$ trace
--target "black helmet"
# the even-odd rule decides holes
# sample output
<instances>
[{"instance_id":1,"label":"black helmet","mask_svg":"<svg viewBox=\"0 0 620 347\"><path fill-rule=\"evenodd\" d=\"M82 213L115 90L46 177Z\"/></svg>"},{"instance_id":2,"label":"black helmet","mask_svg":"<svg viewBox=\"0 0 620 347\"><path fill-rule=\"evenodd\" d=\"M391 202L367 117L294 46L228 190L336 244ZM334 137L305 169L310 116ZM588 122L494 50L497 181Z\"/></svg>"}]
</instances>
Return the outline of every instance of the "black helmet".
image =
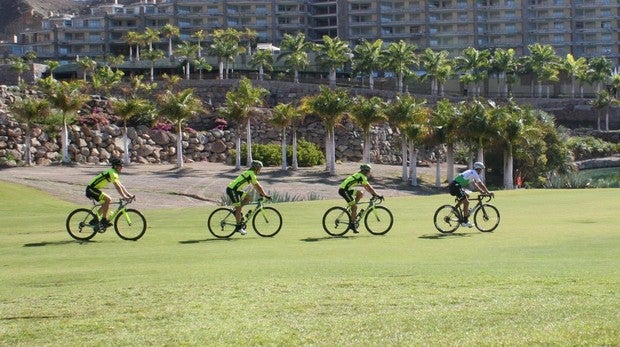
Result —
<instances>
[{"instance_id":1,"label":"black helmet","mask_svg":"<svg viewBox=\"0 0 620 347\"><path fill-rule=\"evenodd\" d=\"M121 160L117 158L112 158L110 161L111 166L123 166L123 164L122 160Z\"/></svg>"}]
</instances>

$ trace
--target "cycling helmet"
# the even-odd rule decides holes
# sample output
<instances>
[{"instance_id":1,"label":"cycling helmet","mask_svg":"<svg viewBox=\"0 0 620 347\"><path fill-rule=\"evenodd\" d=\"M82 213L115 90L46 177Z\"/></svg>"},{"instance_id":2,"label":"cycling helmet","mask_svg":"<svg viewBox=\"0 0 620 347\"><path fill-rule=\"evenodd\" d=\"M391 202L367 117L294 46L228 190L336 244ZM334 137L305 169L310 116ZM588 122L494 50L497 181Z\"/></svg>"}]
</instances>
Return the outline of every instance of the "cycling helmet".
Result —
<instances>
[{"instance_id":1,"label":"cycling helmet","mask_svg":"<svg viewBox=\"0 0 620 347\"><path fill-rule=\"evenodd\" d=\"M473 166L475 170L476 169L485 169L485 165L481 162L475 162Z\"/></svg>"},{"instance_id":2,"label":"cycling helmet","mask_svg":"<svg viewBox=\"0 0 620 347\"><path fill-rule=\"evenodd\" d=\"M123 166L123 164L122 160L121 160L117 158L112 158L110 161L111 166Z\"/></svg>"},{"instance_id":3,"label":"cycling helmet","mask_svg":"<svg viewBox=\"0 0 620 347\"><path fill-rule=\"evenodd\" d=\"M263 163L261 161L257 160L253 160L251 163L251 168L261 168L263 167Z\"/></svg>"},{"instance_id":4,"label":"cycling helmet","mask_svg":"<svg viewBox=\"0 0 620 347\"><path fill-rule=\"evenodd\" d=\"M371 165L369 164L364 164L360 165L360 170L362 171L369 172L371 169Z\"/></svg>"}]
</instances>

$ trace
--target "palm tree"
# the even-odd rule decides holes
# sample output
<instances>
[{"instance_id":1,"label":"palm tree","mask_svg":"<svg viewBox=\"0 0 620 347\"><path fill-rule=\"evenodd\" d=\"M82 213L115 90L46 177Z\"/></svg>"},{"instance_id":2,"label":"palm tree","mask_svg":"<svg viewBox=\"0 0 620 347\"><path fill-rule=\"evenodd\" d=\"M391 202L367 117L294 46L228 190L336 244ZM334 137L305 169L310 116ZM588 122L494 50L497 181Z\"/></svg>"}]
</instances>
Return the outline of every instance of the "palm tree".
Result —
<instances>
[{"instance_id":1,"label":"palm tree","mask_svg":"<svg viewBox=\"0 0 620 347\"><path fill-rule=\"evenodd\" d=\"M120 99L112 98L110 102L111 109L113 110L115 115L119 117L123 122L123 143L124 163L129 165L130 161L128 132L127 129L127 124L130 119L136 116L149 113L154 113L155 109L149 101L140 98Z\"/></svg>"},{"instance_id":2,"label":"palm tree","mask_svg":"<svg viewBox=\"0 0 620 347\"><path fill-rule=\"evenodd\" d=\"M410 120L402 129L405 138L408 142L409 152L409 161L410 165L409 174L411 180L410 183L413 186L418 186L417 173L417 155L418 151L415 147L415 145L427 138L429 131L427 123L430 118L431 110L427 107L417 107Z\"/></svg>"},{"instance_id":3,"label":"palm tree","mask_svg":"<svg viewBox=\"0 0 620 347\"><path fill-rule=\"evenodd\" d=\"M249 28L246 28L244 32L242 32L242 37L247 40L247 49L245 49L245 52L250 55L254 55L252 53L252 46L254 46L256 39L258 35L257 31L254 30Z\"/></svg>"},{"instance_id":4,"label":"palm tree","mask_svg":"<svg viewBox=\"0 0 620 347\"><path fill-rule=\"evenodd\" d=\"M150 81L153 82L154 80L154 69L155 61L160 59L164 57L164 53L162 50L157 49L153 50L150 50L146 52L143 53L144 58L150 61Z\"/></svg>"},{"instance_id":5,"label":"palm tree","mask_svg":"<svg viewBox=\"0 0 620 347\"><path fill-rule=\"evenodd\" d=\"M125 35L125 39L126 41L129 46L130 51L129 52L129 60L133 62L133 53L132 46L135 45L135 49L136 55L135 57L136 61L140 61L140 46L143 42L143 35L137 32L132 31L128 31Z\"/></svg>"},{"instance_id":6,"label":"palm tree","mask_svg":"<svg viewBox=\"0 0 620 347\"><path fill-rule=\"evenodd\" d=\"M472 96L480 96L480 83L486 79L488 73L490 58L490 54L488 50L478 50L472 47L464 48L462 55L455 58L456 70L462 73L462 75L459 80L466 85L473 84L473 89Z\"/></svg>"},{"instance_id":7,"label":"palm tree","mask_svg":"<svg viewBox=\"0 0 620 347\"><path fill-rule=\"evenodd\" d=\"M86 95L82 94L81 89L83 86L83 81L76 81L68 82L64 81L60 82L50 76L38 81L39 85L46 96L51 106L61 112L62 116L62 128L61 132L62 152L62 163L70 163L68 151L68 134L67 121L69 117L77 115L77 113L88 99Z\"/></svg>"},{"instance_id":8,"label":"palm tree","mask_svg":"<svg viewBox=\"0 0 620 347\"><path fill-rule=\"evenodd\" d=\"M241 169L241 125L245 120L246 114L245 110L236 98L232 91L229 91L226 95L224 105L218 109L218 113L224 118L234 122L238 125L237 126L235 132L235 147L236 151L235 162L235 169Z\"/></svg>"},{"instance_id":9,"label":"palm tree","mask_svg":"<svg viewBox=\"0 0 620 347\"><path fill-rule=\"evenodd\" d=\"M497 94L500 96L509 97L509 80L514 79L514 75L517 70L517 59L515 55L515 50L511 48L507 49L498 48L494 52L490 59L490 63L491 71L497 75L498 83L497 87L498 89Z\"/></svg>"},{"instance_id":10,"label":"palm tree","mask_svg":"<svg viewBox=\"0 0 620 347\"><path fill-rule=\"evenodd\" d=\"M313 43L307 42L303 33L299 33L295 36L285 33L280 45L283 52L277 57L276 61L283 60L285 65L294 71L294 83L299 83L299 70L306 68L309 64L308 52L313 47Z\"/></svg>"},{"instance_id":11,"label":"palm tree","mask_svg":"<svg viewBox=\"0 0 620 347\"><path fill-rule=\"evenodd\" d=\"M569 53L563 61L562 67L564 71L568 74L571 79L571 98L575 98L576 94L576 82L579 77L583 75L587 67L587 62L586 58L582 57L575 59L573 55Z\"/></svg>"},{"instance_id":12,"label":"palm tree","mask_svg":"<svg viewBox=\"0 0 620 347\"><path fill-rule=\"evenodd\" d=\"M93 90L100 91L102 95L108 96L111 94L111 90L118 84L121 82L124 72L120 70L113 71L110 67L106 65L96 69L93 74L92 79L91 86Z\"/></svg>"},{"instance_id":13,"label":"palm tree","mask_svg":"<svg viewBox=\"0 0 620 347\"><path fill-rule=\"evenodd\" d=\"M352 69L356 74L360 74L363 76L368 76L369 83L369 87L372 91L374 88L374 72L381 68L382 60L383 40L378 39L373 42L371 42L364 40L354 48L353 64Z\"/></svg>"},{"instance_id":14,"label":"palm tree","mask_svg":"<svg viewBox=\"0 0 620 347\"><path fill-rule=\"evenodd\" d=\"M619 98L620 96L620 73L616 72L612 74L610 79L611 83L611 87L613 88L614 92L614 94L613 94L615 98Z\"/></svg>"},{"instance_id":15,"label":"palm tree","mask_svg":"<svg viewBox=\"0 0 620 347\"><path fill-rule=\"evenodd\" d=\"M179 37L180 33L180 28L173 25L169 23L167 23L162 27L160 32L164 37L168 39L168 58L172 57L173 51L173 46L172 44L173 38Z\"/></svg>"},{"instance_id":16,"label":"palm tree","mask_svg":"<svg viewBox=\"0 0 620 347\"><path fill-rule=\"evenodd\" d=\"M370 163L370 155L371 143L370 139L371 131L371 127L376 124L382 122L387 121L387 117L383 112L386 105L380 98L375 96L371 98L360 97L353 100L351 110L351 114L355 123L356 123L362 128L364 136L363 155L363 161L366 163Z\"/></svg>"},{"instance_id":17,"label":"palm tree","mask_svg":"<svg viewBox=\"0 0 620 347\"><path fill-rule=\"evenodd\" d=\"M183 158L183 147L182 143L183 139L183 123L187 120L205 111L202 105L202 101L194 95L193 89L186 89L177 93L168 90L163 94L159 95L158 100L158 111L164 116L177 125L177 168L182 168L184 163Z\"/></svg>"},{"instance_id":18,"label":"palm tree","mask_svg":"<svg viewBox=\"0 0 620 347\"><path fill-rule=\"evenodd\" d=\"M275 125L281 127L282 130L281 135L281 141L282 171L286 171L288 167L287 163L286 134L287 128L292 125L295 121L301 117L301 114L298 108L288 102L287 104L279 104L274 107L270 122ZM296 161L296 141L297 141L295 132L293 132L292 146L293 148L293 161Z\"/></svg>"},{"instance_id":19,"label":"palm tree","mask_svg":"<svg viewBox=\"0 0 620 347\"><path fill-rule=\"evenodd\" d=\"M493 102L480 98L476 98L469 102L462 102L457 105L460 109L461 116L458 127L461 137L470 147L472 153L474 148L478 148L477 161L484 162L484 146L492 135L492 131L491 122L489 118L489 109L496 107ZM473 158L470 156L470 168L473 163Z\"/></svg>"},{"instance_id":20,"label":"palm tree","mask_svg":"<svg viewBox=\"0 0 620 347\"><path fill-rule=\"evenodd\" d=\"M403 90L403 84L404 76L410 72L412 67L417 64L417 58L415 54L416 46L408 43L402 40L396 42L392 42L384 52L384 67L393 72L397 75L397 91L402 94Z\"/></svg>"},{"instance_id":21,"label":"palm tree","mask_svg":"<svg viewBox=\"0 0 620 347\"><path fill-rule=\"evenodd\" d=\"M390 101L385 110L385 114L387 115L390 124L394 125L403 136L401 137L402 175L402 181L404 182L408 181L408 170L407 166L408 150L409 141L406 135L405 129L414 122L415 117L418 110L425 102L417 100L414 97L406 95L408 96L397 96L394 100Z\"/></svg>"},{"instance_id":22,"label":"palm tree","mask_svg":"<svg viewBox=\"0 0 620 347\"><path fill-rule=\"evenodd\" d=\"M323 121L326 131L325 144L325 156L327 159L327 169L331 175L336 175L335 164L335 126L350 108L351 100L346 90L340 89L333 89L321 86L318 94L304 97L301 105L303 111L315 114Z\"/></svg>"},{"instance_id":23,"label":"palm tree","mask_svg":"<svg viewBox=\"0 0 620 347\"><path fill-rule=\"evenodd\" d=\"M160 34L161 34L159 30L148 27L147 27L145 31L142 36L143 42L149 47L149 51L153 51L153 43L155 42L159 42L160 40Z\"/></svg>"},{"instance_id":24,"label":"palm tree","mask_svg":"<svg viewBox=\"0 0 620 347\"><path fill-rule=\"evenodd\" d=\"M207 36L207 33L203 30L202 29L193 33L192 36L193 37L197 39L198 50L197 54L198 58L202 57L202 48L201 44Z\"/></svg>"},{"instance_id":25,"label":"palm tree","mask_svg":"<svg viewBox=\"0 0 620 347\"><path fill-rule=\"evenodd\" d=\"M595 57L589 60L588 65L587 71L588 79L594 83L596 83L596 93L600 92L602 88L602 84L608 80L612 72L613 64L610 60L603 56L599 57Z\"/></svg>"},{"instance_id":26,"label":"palm tree","mask_svg":"<svg viewBox=\"0 0 620 347\"><path fill-rule=\"evenodd\" d=\"M193 44L185 40L183 43L177 46L176 52L180 57L184 57L186 59L185 68L185 79L188 80L190 79L190 65L192 61L196 56L199 49L199 46Z\"/></svg>"},{"instance_id":27,"label":"palm tree","mask_svg":"<svg viewBox=\"0 0 620 347\"><path fill-rule=\"evenodd\" d=\"M115 68L116 70L114 71L118 71L118 68L123 64L125 56L121 54L114 56L108 56L106 60L108 65Z\"/></svg>"},{"instance_id":28,"label":"palm tree","mask_svg":"<svg viewBox=\"0 0 620 347\"><path fill-rule=\"evenodd\" d=\"M606 90L601 90L597 95L595 99L591 101L591 106L597 110L597 128L600 132L601 126L600 111L603 110L605 111L605 131L609 131L609 107L618 104L618 101Z\"/></svg>"},{"instance_id":29,"label":"palm tree","mask_svg":"<svg viewBox=\"0 0 620 347\"><path fill-rule=\"evenodd\" d=\"M239 44L241 33L234 29L230 28L225 30L219 29L214 31L214 40L210 48L212 54L218 57L219 63L220 79L228 78L228 67L229 61L233 60L236 56L244 51L244 48L239 46ZM224 68L226 71L226 76L224 76Z\"/></svg>"},{"instance_id":30,"label":"palm tree","mask_svg":"<svg viewBox=\"0 0 620 347\"><path fill-rule=\"evenodd\" d=\"M192 62L195 67L199 72L199 79L202 81L203 77L202 70L211 71L213 67L208 62L204 57L199 57Z\"/></svg>"},{"instance_id":31,"label":"palm tree","mask_svg":"<svg viewBox=\"0 0 620 347\"><path fill-rule=\"evenodd\" d=\"M90 71L91 75L95 70L97 66L97 62L94 60L88 57L84 57L82 58L77 60L78 65L82 68L83 72L83 79L85 83L87 79L87 75Z\"/></svg>"},{"instance_id":32,"label":"palm tree","mask_svg":"<svg viewBox=\"0 0 620 347\"><path fill-rule=\"evenodd\" d=\"M536 43L527 46L530 53L528 57L530 67L537 79L538 83L537 97L542 97L542 82L551 78L555 75L557 75L557 70L559 70L559 59L556 55L552 46L548 45L543 45Z\"/></svg>"},{"instance_id":33,"label":"palm tree","mask_svg":"<svg viewBox=\"0 0 620 347\"><path fill-rule=\"evenodd\" d=\"M329 81L330 87L334 88L336 85L336 75L337 69L342 68L344 64L350 61L353 56L347 42L343 41L339 37L334 38L324 35L323 38L323 43L315 45L314 50L317 52L316 59L319 65L329 70Z\"/></svg>"},{"instance_id":34,"label":"palm tree","mask_svg":"<svg viewBox=\"0 0 620 347\"><path fill-rule=\"evenodd\" d=\"M25 59L19 58L12 58L10 61L10 67L17 72L17 85L21 85L23 79L22 75L23 76L24 72L30 70L30 65L23 60Z\"/></svg>"},{"instance_id":35,"label":"palm tree","mask_svg":"<svg viewBox=\"0 0 620 347\"><path fill-rule=\"evenodd\" d=\"M28 166L32 165L31 144L31 130L35 122L38 120L46 118L50 113L50 105L48 101L29 98L25 98L15 102L9 106L9 110L18 121L22 121L26 124L25 139L25 165Z\"/></svg>"},{"instance_id":36,"label":"palm tree","mask_svg":"<svg viewBox=\"0 0 620 347\"><path fill-rule=\"evenodd\" d=\"M498 142L500 146L504 147L504 188L509 190L514 188L513 179L513 147L518 140L524 135L523 131L525 126L523 119L523 110L511 100L508 104L490 110L490 114L491 127L495 133L494 140Z\"/></svg>"},{"instance_id":37,"label":"palm tree","mask_svg":"<svg viewBox=\"0 0 620 347\"><path fill-rule=\"evenodd\" d=\"M53 72L60 66L60 62L55 60L46 60L45 63L48 67L49 72L51 77L54 78Z\"/></svg>"},{"instance_id":38,"label":"palm tree","mask_svg":"<svg viewBox=\"0 0 620 347\"><path fill-rule=\"evenodd\" d=\"M270 71L273 69L273 65L274 59L271 51L267 50L257 50L252 56L249 62L250 67L258 69L258 79L262 81L263 80L264 70L266 69Z\"/></svg>"},{"instance_id":39,"label":"palm tree","mask_svg":"<svg viewBox=\"0 0 620 347\"><path fill-rule=\"evenodd\" d=\"M433 110L431 119L430 120L430 126L433 127L433 134L437 143L440 144L446 144L447 181L450 182L454 179L454 146L458 140L458 121L461 116L459 109L452 104L448 99L442 99L437 102ZM436 177L436 186L440 186L439 177ZM437 164L439 165L439 160L437 160Z\"/></svg>"},{"instance_id":40,"label":"palm tree","mask_svg":"<svg viewBox=\"0 0 620 347\"><path fill-rule=\"evenodd\" d=\"M452 74L452 67L448 57L449 53L445 51L436 52L429 48L428 47L420 57L420 63L425 72L422 76L423 79L431 79L431 95L435 96L437 95L442 96L444 95L443 86L446 81Z\"/></svg>"}]
</instances>

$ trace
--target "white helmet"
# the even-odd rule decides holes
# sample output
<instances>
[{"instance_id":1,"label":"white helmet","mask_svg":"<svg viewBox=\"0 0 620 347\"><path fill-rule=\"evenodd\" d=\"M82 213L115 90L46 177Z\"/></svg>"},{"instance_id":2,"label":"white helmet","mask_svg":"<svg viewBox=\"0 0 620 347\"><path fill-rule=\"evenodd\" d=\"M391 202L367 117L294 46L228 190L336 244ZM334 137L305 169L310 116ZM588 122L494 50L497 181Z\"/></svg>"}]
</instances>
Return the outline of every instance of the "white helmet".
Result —
<instances>
[{"instance_id":1,"label":"white helmet","mask_svg":"<svg viewBox=\"0 0 620 347\"><path fill-rule=\"evenodd\" d=\"M473 165L474 169L485 169L485 165L481 162L475 162Z\"/></svg>"}]
</instances>

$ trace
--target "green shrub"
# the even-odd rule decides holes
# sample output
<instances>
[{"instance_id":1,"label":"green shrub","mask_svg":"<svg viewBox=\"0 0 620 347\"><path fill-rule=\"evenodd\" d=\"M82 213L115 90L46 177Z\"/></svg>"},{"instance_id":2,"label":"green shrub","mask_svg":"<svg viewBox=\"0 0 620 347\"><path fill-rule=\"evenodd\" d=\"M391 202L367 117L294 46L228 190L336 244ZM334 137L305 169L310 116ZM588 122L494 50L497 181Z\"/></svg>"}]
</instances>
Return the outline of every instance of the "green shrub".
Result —
<instances>
[{"instance_id":1,"label":"green shrub","mask_svg":"<svg viewBox=\"0 0 620 347\"><path fill-rule=\"evenodd\" d=\"M298 141L297 153L298 159L298 165L301 167L309 167L322 164L325 162L324 156L322 152L314 143L302 139ZM253 159L262 161L265 166L278 166L282 164L281 155L281 145L277 144L252 144L252 157ZM246 165L247 149L246 143L241 145L241 161L242 165ZM292 163L292 146L287 146L287 163ZM230 154L231 158L236 155L236 151L231 149Z\"/></svg>"},{"instance_id":2,"label":"green shrub","mask_svg":"<svg viewBox=\"0 0 620 347\"><path fill-rule=\"evenodd\" d=\"M567 144L575 160L582 160L609 156L620 151L620 145L604 141L592 136L578 136L569 138Z\"/></svg>"}]
</instances>

